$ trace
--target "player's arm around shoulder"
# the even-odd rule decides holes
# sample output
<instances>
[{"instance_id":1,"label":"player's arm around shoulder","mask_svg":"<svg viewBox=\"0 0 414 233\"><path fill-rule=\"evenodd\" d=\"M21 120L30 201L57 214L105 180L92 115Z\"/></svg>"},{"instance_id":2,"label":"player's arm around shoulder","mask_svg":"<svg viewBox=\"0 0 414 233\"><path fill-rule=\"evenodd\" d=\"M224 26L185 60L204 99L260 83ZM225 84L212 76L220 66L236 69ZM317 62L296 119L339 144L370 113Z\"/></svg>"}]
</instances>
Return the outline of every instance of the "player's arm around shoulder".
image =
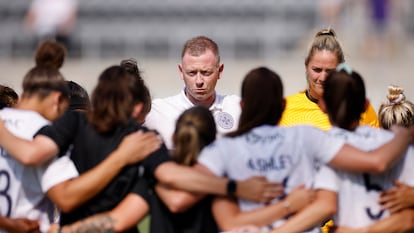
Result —
<instances>
[{"instance_id":1,"label":"player's arm around shoulder","mask_svg":"<svg viewBox=\"0 0 414 233\"><path fill-rule=\"evenodd\" d=\"M130 193L126 196L114 209L109 212L101 213L97 214L76 222L72 224L61 227L60 228L55 226L50 229L48 233L77 233L100 232L124 232L131 228L136 227L137 223L148 214L149 206L145 199L138 195Z\"/></svg>"}]
</instances>

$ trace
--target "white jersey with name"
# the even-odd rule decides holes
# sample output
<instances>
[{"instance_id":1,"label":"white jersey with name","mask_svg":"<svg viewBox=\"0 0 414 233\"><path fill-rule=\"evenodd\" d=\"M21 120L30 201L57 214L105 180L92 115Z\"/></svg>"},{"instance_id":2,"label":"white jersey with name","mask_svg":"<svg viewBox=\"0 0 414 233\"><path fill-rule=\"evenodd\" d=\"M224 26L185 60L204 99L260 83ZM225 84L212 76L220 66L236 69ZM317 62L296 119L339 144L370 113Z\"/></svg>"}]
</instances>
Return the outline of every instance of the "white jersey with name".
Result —
<instances>
[{"instance_id":1,"label":"white jersey with name","mask_svg":"<svg viewBox=\"0 0 414 233\"><path fill-rule=\"evenodd\" d=\"M157 130L163 138L168 149L173 149L172 137L175 127L176 121L182 112L189 108L193 107L194 105L186 96L183 89L178 95L157 99L152 102L152 107L150 112L146 118L144 125L149 128ZM240 106L240 97L233 95L219 95L217 93L215 101L210 108L214 116L216 122L218 137L237 129L241 111Z\"/></svg>"},{"instance_id":2,"label":"white jersey with name","mask_svg":"<svg viewBox=\"0 0 414 233\"><path fill-rule=\"evenodd\" d=\"M318 163L328 163L338 152L344 144L343 139L332 137L321 130L314 127L308 126L276 127L278 126L260 126L240 136L232 138L226 137L217 140L203 149L199 157L198 162L205 166L217 176L226 176L235 180L244 180L254 176L265 176L269 181L282 182L285 188L285 192L288 193L295 187L304 183L308 188L312 185L316 172ZM264 204L239 200L239 206L242 211L246 211L264 207ZM285 220L281 220L274 223L273 226L280 226ZM273 202L279 201L279 198L275 198Z\"/></svg>"},{"instance_id":3,"label":"white jersey with name","mask_svg":"<svg viewBox=\"0 0 414 233\"><path fill-rule=\"evenodd\" d=\"M14 159L2 148L0 148L0 215L11 218L27 218L39 221L41 232L47 232L50 224L53 221L55 208L52 202L47 198L45 194L50 188L59 183L72 178L78 176L76 168L68 156L64 156L58 159L54 159L39 166L24 166ZM50 123L36 112L32 111L7 108L0 111L0 117L4 122L6 127L15 135L21 138L32 140L33 135L43 126Z\"/></svg>"},{"instance_id":4,"label":"white jersey with name","mask_svg":"<svg viewBox=\"0 0 414 233\"><path fill-rule=\"evenodd\" d=\"M337 170L324 166L319 171L315 180L315 188L333 191L338 193L338 211L334 218L334 223L339 226L356 227L364 227L389 215L388 211L382 211L378 202L380 192L392 188L394 180L399 180L409 185L414 185L414 170L411 165L414 164L414 150L411 145L406 152L405 156L398 160L396 164L383 174L354 173ZM345 139L350 144L365 151L375 149L392 139L394 135L391 131L365 126L360 126L354 131L348 131L334 126L328 133L336 137Z\"/></svg>"}]
</instances>

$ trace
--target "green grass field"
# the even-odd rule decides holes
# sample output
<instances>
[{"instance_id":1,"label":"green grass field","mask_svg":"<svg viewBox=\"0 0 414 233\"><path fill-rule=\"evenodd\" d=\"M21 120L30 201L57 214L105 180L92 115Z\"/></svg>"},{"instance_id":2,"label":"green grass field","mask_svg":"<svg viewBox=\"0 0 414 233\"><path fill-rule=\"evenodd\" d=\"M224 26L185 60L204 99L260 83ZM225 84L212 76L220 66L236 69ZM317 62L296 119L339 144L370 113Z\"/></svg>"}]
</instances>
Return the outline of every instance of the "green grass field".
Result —
<instances>
[{"instance_id":1,"label":"green grass field","mask_svg":"<svg viewBox=\"0 0 414 233\"><path fill-rule=\"evenodd\" d=\"M137 225L139 226L137 226L140 233L149 233L150 221L150 216L148 215Z\"/></svg>"}]
</instances>

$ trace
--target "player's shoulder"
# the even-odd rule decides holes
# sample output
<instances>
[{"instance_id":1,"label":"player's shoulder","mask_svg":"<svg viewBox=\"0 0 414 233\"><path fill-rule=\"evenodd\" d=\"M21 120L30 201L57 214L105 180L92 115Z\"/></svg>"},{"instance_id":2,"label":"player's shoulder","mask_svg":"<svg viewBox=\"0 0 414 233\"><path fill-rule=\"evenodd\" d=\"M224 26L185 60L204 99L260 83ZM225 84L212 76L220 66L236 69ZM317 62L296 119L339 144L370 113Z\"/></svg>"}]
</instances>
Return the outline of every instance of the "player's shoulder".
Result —
<instances>
[{"instance_id":1,"label":"player's shoulder","mask_svg":"<svg viewBox=\"0 0 414 233\"><path fill-rule=\"evenodd\" d=\"M170 103L174 101L176 101L179 96L180 95L174 95L170 96L157 98L154 98L152 102L153 106L155 103L155 105L160 104Z\"/></svg>"},{"instance_id":2,"label":"player's shoulder","mask_svg":"<svg viewBox=\"0 0 414 233\"><path fill-rule=\"evenodd\" d=\"M388 140L394 137L394 133L392 131L380 128L373 127L368 125L362 125L358 127L357 126L356 132L361 135L366 135L366 137L368 137L372 138L376 140L380 140L380 139L384 140Z\"/></svg>"},{"instance_id":3,"label":"player's shoulder","mask_svg":"<svg viewBox=\"0 0 414 233\"><path fill-rule=\"evenodd\" d=\"M306 124L296 124L298 125L286 126L279 126L278 128L285 131L287 133L289 133L294 134L292 133L299 134L326 134L324 133L326 132L321 129L312 125Z\"/></svg>"},{"instance_id":4,"label":"player's shoulder","mask_svg":"<svg viewBox=\"0 0 414 233\"><path fill-rule=\"evenodd\" d=\"M289 96L285 98L286 102L285 110L283 114L285 118L288 114L290 118L291 117L297 118L296 116L292 116L292 112L293 110L295 115L299 110L300 114L308 114L310 113L315 114L315 109L317 114L319 112L323 113L322 112L318 105L311 101L307 98L305 93L304 92L300 92Z\"/></svg>"},{"instance_id":5,"label":"player's shoulder","mask_svg":"<svg viewBox=\"0 0 414 233\"><path fill-rule=\"evenodd\" d=\"M1 110L0 111L0 116L4 119L15 119L17 120L30 122L32 124L45 124L50 122L38 113L38 112L30 110L24 110L12 108L5 108Z\"/></svg>"}]
</instances>

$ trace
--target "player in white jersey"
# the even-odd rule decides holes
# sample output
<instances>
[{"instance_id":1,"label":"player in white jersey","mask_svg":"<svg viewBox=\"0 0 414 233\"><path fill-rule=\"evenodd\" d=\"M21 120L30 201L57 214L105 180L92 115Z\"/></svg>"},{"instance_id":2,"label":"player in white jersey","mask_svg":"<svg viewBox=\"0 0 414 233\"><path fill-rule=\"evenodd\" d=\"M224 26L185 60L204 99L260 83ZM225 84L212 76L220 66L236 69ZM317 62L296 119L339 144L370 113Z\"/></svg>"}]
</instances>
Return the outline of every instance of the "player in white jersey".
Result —
<instances>
[{"instance_id":1,"label":"player in white jersey","mask_svg":"<svg viewBox=\"0 0 414 233\"><path fill-rule=\"evenodd\" d=\"M395 188L389 189L382 193L379 201L384 209L388 210L391 214L391 216L364 227L355 229L353 225L352 228L341 226L337 229L340 232L356 233L361 232L405 232L414 230L414 210L412 209L413 205L413 197L414 187L410 186L410 182L404 183L400 181L394 181ZM405 97L403 88L395 85L389 85L387 96L388 101L384 102L380 107L378 113L380 126L383 128L388 129L393 125L401 125L405 127L409 127L413 125L414 121L414 104ZM412 162L406 160L404 164L409 166ZM401 170L406 173L406 169Z\"/></svg>"},{"instance_id":2,"label":"player in white jersey","mask_svg":"<svg viewBox=\"0 0 414 233\"><path fill-rule=\"evenodd\" d=\"M54 155L53 151L63 152L72 144L71 158L75 161L80 172L84 172L81 177L94 169L107 156L107 152L113 150L124 136L142 128L132 120L141 115L139 111L142 107L140 86L136 77L129 75L121 66L111 66L102 73L94 93L92 102L94 106L90 113L93 118L92 122L88 122L85 115L79 112L68 112L62 117L55 121L52 126L45 127L39 131L33 141L24 140L8 135L5 129L0 129L1 144L6 147L8 151L13 150L12 154L20 159L29 155L38 158L49 158ZM138 179L144 181L143 177L134 175L142 170L140 166L129 166L128 169L133 169L134 173L125 173L116 178L118 182L103 191L101 195L95 198L95 203L85 203L74 211L68 210L66 214L62 214L61 225L80 223L74 221L100 213L105 212L93 220L95 224L104 221L111 231L116 227L136 231L136 223L146 212L148 206L145 200L139 195L148 196L143 184L134 181ZM230 193L257 201L268 201L274 194L262 196L264 190L272 193L275 185L264 180L254 178L236 183L232 181L233 189L225 190L229 179L223 178L215 178L195 171L191 168L180 166L174 163L163 146L143 162L146 172L151 173L164 184L189 191L222 194ZM94 225L88 223L85 227L101 227L104 225ZM115 215L110 215L106 212L120 202L111 212ZM101 112L110 112L111 116L105 115L103 119ZM73 230L72 225L61 228L64 232L68 228ZM107 174L101 174L100 179L107 179ZM129 195L123 199L119 192ZM96 128L108 131L97 133ZM119 97L108 98L108 91L113 96ZM82 186L87 189L93 184ZM116 185L130 183L135 185ZM107 127L119 127L119 130ZM30 150L35 150L34 154L29 153ZM116 166L120 161L114 161ZM130 195L124 191L131 191ZM122 117L121 121L115 121ZM130 178L124 178L132 174ZM115 98L116 102L110 101ZM92 126L95 122L97 127ZM111 137L107 132L111 132ZM123 111L115 111L119 109Z\"/></svg>"},{"instance_id":3,"label":"player in white jersey","mask_svg":"<svg viewBox=\"0 0 414 233\"><path fill-rule=\"evenodd\" d=\"M168 149L173 149L172 136L174 131L175 123L181 113L185 110L195 105L200 105L208 108L212 111L215 118L218 134L219 136L237 129L240 112L240 98L235 95L220 95L216 93L215 88L217 82L221 77L224 66L220 61L219 49L216 43L208 37L200 36L191 39L186 42L183 48L181 57L182 61L178 66L181 78L184 80L185 86L183 90L177 95L160 99L155 99L152 104L152 108L147 117L144 125L149 128L156 129L162 136Z\"/></svg>"},{"instance_id":4,"label":"player in white jersey","mask_svg":"<svg viewBox=\"0 0 414 233\"><path fill-rule=\"evenodd\" d=\"M401 138L406 143L402 143L398 139L401 135L397 134L392 140L392 144L375 151L364 152L346 144L343 139L332 137L318 129L307 126L281 127L275 126L279 121L284 108L283 93L283 87L278 75L266 68L260 67L249 72L243 81L241 93L242 99L242 111L238 130L230 134L228 138L219 139L204 149L201 153L198 162L206 167L217 176L227 175L230 179L242 179L249 176L256 175L263 175L269 180L284 183L287 194L296 186L305 184L309 187L312 183L319 163L325 163L334 167L357 171L371 171L376 172L381 171L403 152L408 144L409 140ZM251 212L251 217L244 217L245 221L236 221L232 218L239 218L234 215L234 209L224 208L217 206L212 208L222 231L241 226L238 224L255 224L266 228L262 221L263 215L259 215L257 211ZM262 209L266 211L265 205L249 202L239 201L239 207L242 211ZM289 201L284 200L283 196L273 200L273 202L282 202L286 208L285 216L291 214ZM281 224L274 219L267 224L275 226ZM239 214L246 215L245 211ZM388 152L393 153L392 157ZM233 226L229 222L235 223ZM383 149L389 152L381 151Z\"/></svg>"},{"instance_id":5,"label":"player in white jersey","mask_svg":"<svg viewBox=\"0 0 414 233\"><path fill-rule=\"evenodd\" d=\"M13 158L1 147L0 164L0 211L1 215L11 218L27 218L40 221L40 232L47 232L50 223L54 220L54 204L46 197L44 193L48 192L50 188L59 183L78 176L78 173L71 160L66 156L55 160L51 160L39 166L24 166ZM44 69L34 68L28 74L25 78L23 85L24 92L21 100L16 109L7 108L0 111L0 118L4 121L7 128L14 134L19 137L27 139L31 139L40 128L59 116L67 105L67 93L65 84L63 79L57 72L49 72Z\"/></svg>"},{"instance_id":6,"label":"player in white jersey","mask_svg":"<svg viewBox=\"0 0 414 233\"><path fill-rule=\"evenodd\" d=\"M334 214L334 223L339 226L354 227L364 227L389 215L387 210L382 209L378 201L381 192L392 187L395 179L410 185L414 185L414 170L410 167L414 160L414 148L410 146L403 157L396 162L389 170L379 174L355 173L337 170L324 166L319 171L315 181L314 188L318 190L316 200L297 215L290 219L287 224L273 232L300 232L319 223ZM325 82L323 100L319 103L322 109L328 114L333 127L328 133L335 137L344 139L348 143L366 151L372 150L391 140L394 136L390 131L378 129L367 126L358 126L360 117L367 105L364 83L360 75L345 64L341 64L336 70L330 74Z\"/></svg>"},{"instance_id":7,"label":"player in white jersey","mask_svg":"<svg viewBox=\"0 0 414 233\"><path fill-rule=\"evenodd\" d=\"M39 220L41 224L39 229L44 233L48 228L48 224L53 220L54 206L44 194L53 186L67 180L77 176L77 171L69 157L65 156L59 159L47 162L39 166L28 167L21 164L10 156L5 150L1 150L0 165L0 178L2 181L2 203L1 208L2 215L13 218L22 217ZM6 108L0 112L1 119L5 122L8 129L17 136L27 139L31 139L36 132L43 126L49 123L45 118L37 112L31 110Z\"/></svg>"}]
</instances>

